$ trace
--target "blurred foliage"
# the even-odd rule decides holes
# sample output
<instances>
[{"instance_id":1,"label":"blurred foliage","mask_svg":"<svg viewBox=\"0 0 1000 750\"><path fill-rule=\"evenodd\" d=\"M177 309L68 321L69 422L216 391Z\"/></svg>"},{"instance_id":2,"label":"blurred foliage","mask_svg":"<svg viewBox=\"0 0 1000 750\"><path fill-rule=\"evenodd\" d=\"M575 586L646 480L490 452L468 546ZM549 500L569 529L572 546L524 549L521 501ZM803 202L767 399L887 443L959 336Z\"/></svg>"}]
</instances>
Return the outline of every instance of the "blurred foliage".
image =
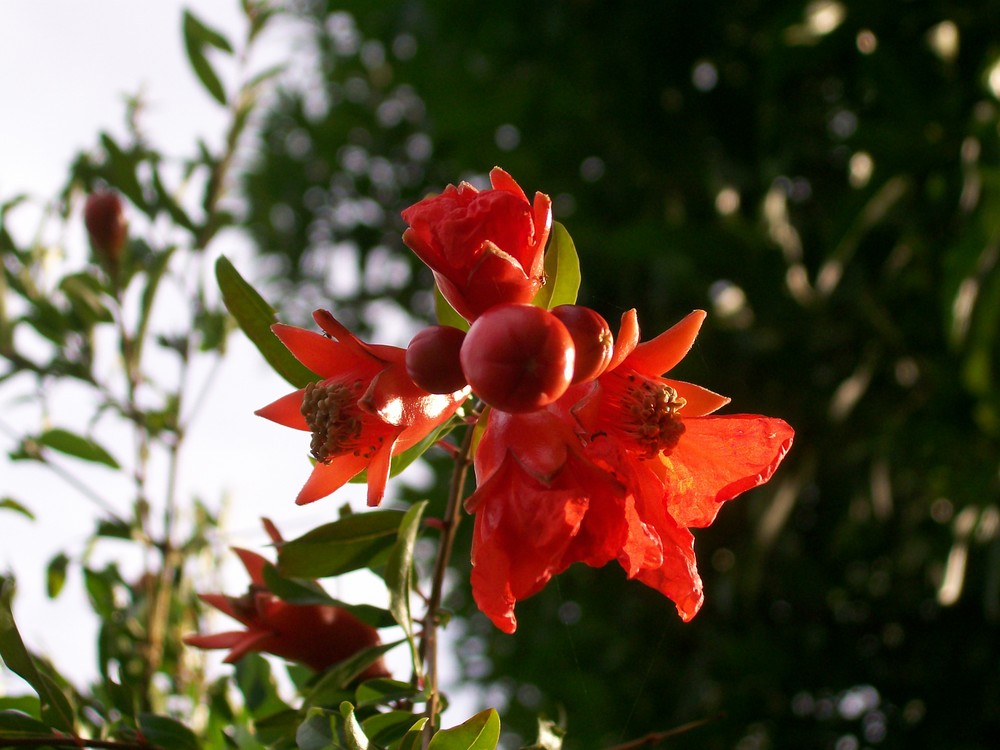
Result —
<instances>
[{"instance_id":1,"label":"blurred foliage","mask_svg":"<svg viewBox=\"0 0 1000 750\"><path fill-rule=\"evenodd\" d=\"M296 294L285 313L302 321L313 306L334 304L348 326L373 325L389 294L402 306L430 317L429 276L401 248L398 210L449 182L481 177L499 163L527 189L548 192L579 249L584 278L581 300L613 319L634 305L649 336L698 306L710 309L710 323L679 375L731 396L736 410L783 416L798 430L796 446L775 482L728 507L697 539L708 604L693 624L681 625L668 601L609 570L575 569L519 608L520 630L511 638L490 629L460 588L452 603L467 620L461 647L467 673L508 696L503 729L531 739L538 711L568 714L567 748L602 747L703 718L708 724L671 738L670 747L725 748L992 748L1000 737L1000 511L997 506L998 410L996 327L1000 321L998 120L1000 7L987 0L908 2L597 2L593 0L521 0L489 4L436 0L303 0L294 6L302 18L309 73L286 87L263 118L259 155L244 175L250 229L262 252L280 261L279 275Z\"/></svg>"}]
</instances>

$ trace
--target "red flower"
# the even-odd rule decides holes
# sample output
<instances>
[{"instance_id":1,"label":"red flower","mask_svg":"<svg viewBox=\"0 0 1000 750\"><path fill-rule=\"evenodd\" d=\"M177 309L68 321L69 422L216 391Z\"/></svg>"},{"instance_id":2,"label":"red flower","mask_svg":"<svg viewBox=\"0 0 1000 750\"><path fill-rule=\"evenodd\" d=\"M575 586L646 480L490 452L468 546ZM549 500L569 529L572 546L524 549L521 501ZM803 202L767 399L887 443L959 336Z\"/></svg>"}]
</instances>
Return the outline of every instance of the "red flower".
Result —
<instances>
[{"instance_id":1,"label":"red flower","mask_svg":"<svg viewBox=\"0 0 1000 750\"><path fill-rule=\"evenodd\" d=\"M489 173L493 190L480 191L464 181L457 187L449 185L441 194L427 198L403 211L402 216L410 226L403 234L403 240L432 270L441 293L462 316L471 321L494 305L507 302L530 302L543 284L543 254L551 226L551 199L546 195L537 192L532 205L515 181L498 166Z\"/></svg>"},{"instance_id":2,"label":"red flower","mask_svg":"<svg viewBox=\"0 0 1000 750\"><path fill-rule=\"evenodd\" d=\"M514 602L540 590L550 577L577 561L598 567L616 558L628 574L670 597L684 621L693 618L704 601L689 528L710 525L722 503L768 480L791 445L794 431L782 420L753 415L707 416L729 400L696 385L660 377L688 352L706 314L696 311L656 339L639 345L635 310L625 314L609 368L594 382L574 386L555 404L538 412L516 415L493 411L475 461L479 487L466 504L476 515L473 548L473 593L480 608L506 633L516 628Z\"/></svg>"},{"instance_id":3,"label":"red flower","mask_svg":"<svg viewBox=\"0 0 1000 750\"><path fill-rule=\"evenodd\" d=\"M444 395L429 394L414 384L405 370L405 350L397 347L366 344L355 337L326 311L317 310L313 317L327 335L277 323L272 330L298 360L322 378L254 412L277 423L312 433L311 451L316 463L311 475L297 497L298 504L305 504L329 495L363 470L367 469L368 505L378 505L383 496L392 457L417 443L453 415L468 393L467 389Z\"/></svg>"},{"instance_id":4,"label":"red flower","mask_svg":"<svg viewBox=\"0 0 1000 750\"><path fill-rule=\"evenodd\" d=\"M380 639L376 630L343 608L319 605L294 605L281 600L268 590L263 578L263 570L268 560L252 552L234 548L250 575L252 582L245 594L239 597L211 594L199 595L202 600L245 625L247 630L225 632L209 635L191 635L184 639L185 644L206 649L229 648L225 663L234 663L250 652L266 652L307 666L316 671L321 671L352 656L362 650L380 644ZM381 657L360 675L361 680L390 676Z\"/></svg>"}]
</instances>

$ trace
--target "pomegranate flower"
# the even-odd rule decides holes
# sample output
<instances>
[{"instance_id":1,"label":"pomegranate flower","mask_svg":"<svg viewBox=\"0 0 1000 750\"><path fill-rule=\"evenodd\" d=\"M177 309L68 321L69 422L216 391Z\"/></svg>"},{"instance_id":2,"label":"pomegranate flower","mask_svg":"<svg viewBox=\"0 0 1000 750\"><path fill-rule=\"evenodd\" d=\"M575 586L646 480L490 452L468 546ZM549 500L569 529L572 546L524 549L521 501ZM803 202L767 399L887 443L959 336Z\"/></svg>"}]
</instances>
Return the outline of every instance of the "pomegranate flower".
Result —
<instances>
[{"instance_id":1,"label":"pomegranate flower","mask_svg":"<svg viewBox=\"0 0 1000 750\"><path fill-rule=\"evenodd\" d=\"M544 281L543 254L551 226L551 200L547 195L536 193L532 204L511 176L496 166L490 173L492 189L480 191L468 183L448 187L439 195L427 198L401 212L409 227L403 234L404 243L432 270L441 293L462 316L471 322L487 309L502 303L527 303L533 299Z\"/></svg>"},{"instance_id":2,"label":"pomegranate flower","mask_svg":"<svg viewBox=\"0 0 1000 750\"><path fill-rule=\"evenodd\" d=\"M431 394L416 386L407 374L404 349L391 346L366 344L355 337L327 311L317 310L313 317L326 335L278 323L271 329L297 359L321 379L281 398L254 413L284 425L312 433L311 451L316 463L311 475L297 496L297 503L304 504L329 495L363 470L367 470L368 504L374 506L380 504L389 474L391 457L413 446L453 415L468 394L468 388L449 394Z\"/></svg>"},{"instance_id":3,"label":"pomegranate flower","mask_svg":"<svg viewBox=\"0 0 1000 750\"><path fill-rule=\"evenodd\" d=\"M538 412L516 415L493 411L475 461L479 487L466 503L475 516L472 589L478 606L505 632L515 631L514 603L540 590L550 577L577 561L598 567L616 558L629 575L662 592L674 602L682 619L690 620L702 605L703 595L690 528L709 526L723 503L768 480L792 444L793 431L783 420L753 415L708 416L730 400L696 385L661 377L688 352L706 315L698 310L654 340L641 344L634 310L625 314L608 369L595 381L572 386L558 402Z\"/></svg>"},{"instance_id":4,"label":"pomegranate flower","mask_svg":"<svg viewBox=\"0 0 1000 750\"><path fill-rule=\"evenodd\" d=\"M281 600L268 590L263 578L263 570L268 561L260 555L246 550L234 548L251 577L251 583L246 593L239 597L211 594L199 595L202 600L243 624L247 629L207 635L190 635L183 640L187 645L205 649L230 649L224 662L233 664L250 652L269 653L320 671L380 642L378 632L343 608L323 605L294 605ZM362 680L390 676L381 657L358 677Z\"/></svg>"}]
</instances>

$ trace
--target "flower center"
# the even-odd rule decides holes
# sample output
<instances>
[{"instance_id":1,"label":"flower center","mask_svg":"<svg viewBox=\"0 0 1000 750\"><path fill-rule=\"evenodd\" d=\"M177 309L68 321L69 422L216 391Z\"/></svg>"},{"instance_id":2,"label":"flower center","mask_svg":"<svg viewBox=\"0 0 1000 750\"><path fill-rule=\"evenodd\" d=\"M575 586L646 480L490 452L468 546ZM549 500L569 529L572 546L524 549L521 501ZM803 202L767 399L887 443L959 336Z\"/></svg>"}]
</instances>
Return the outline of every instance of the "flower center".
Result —
<instances>
[{"instance_id":1,"label":"flower center","mask_svg":"<svg viewBox=\"0 0 1000 750\"><path fill-rule=\"evenodd\" d=\"M362 418L357 402L361 392L361 380L350 385L340 382L309 383L304 390L301 412L312 433L311 454L318 462L329 463L333 458L355 449L361 436Z\"/></svg>"},{"instance_id":2,"label":"flower center","mask_svg":"<svg viewBox=\"0 0 1000 750\"><path fill-rule=\"evenodd\" d=\"M638 446L643 458L650 459L659 454L669 454L676 445L685 428L677 413L686 404L686 400L678 395L675 389L659 381L644 378L634 373L627 376L627 383L621 401L623 413L618 416L622 421L621 427L634 447Z\"/></svg>"}]
</instances>

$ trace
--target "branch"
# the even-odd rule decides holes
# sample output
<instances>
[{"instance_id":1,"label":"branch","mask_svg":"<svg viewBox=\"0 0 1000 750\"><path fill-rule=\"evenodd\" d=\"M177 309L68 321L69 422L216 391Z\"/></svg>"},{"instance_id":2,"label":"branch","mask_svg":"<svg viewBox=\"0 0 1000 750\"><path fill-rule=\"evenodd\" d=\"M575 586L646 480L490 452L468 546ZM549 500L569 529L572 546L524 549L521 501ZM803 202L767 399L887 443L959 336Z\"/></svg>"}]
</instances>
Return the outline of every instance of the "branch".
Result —
<instances>
[{"instance_id":1,"label":"branch","mask_svg":"<svg viewBox=\"0 0 1000 750\"><path fill-rule=\"evenodd\" d=\"M656 745L666 740L708 724L720 718L722 714L711 718L696 720L665 731L652 732L644 736L606 749L607 750L635 750Z\"/></svg>"},{"instance_id":2,"label":"branch","mask_svg":"<svg viewBox=\"0 0 1000 750\"><path fill-rule=\"evenodd\" d=\"M113 750L152 750L156 746L144 740L138 740L133 742L123 741L91 739L75 736L54 734L41 736L24 736L5 738L0 732L0 744L3 748L14 747L62 747L79 748L83 747L102 748Z\"/></svg>"}]
</instances>

